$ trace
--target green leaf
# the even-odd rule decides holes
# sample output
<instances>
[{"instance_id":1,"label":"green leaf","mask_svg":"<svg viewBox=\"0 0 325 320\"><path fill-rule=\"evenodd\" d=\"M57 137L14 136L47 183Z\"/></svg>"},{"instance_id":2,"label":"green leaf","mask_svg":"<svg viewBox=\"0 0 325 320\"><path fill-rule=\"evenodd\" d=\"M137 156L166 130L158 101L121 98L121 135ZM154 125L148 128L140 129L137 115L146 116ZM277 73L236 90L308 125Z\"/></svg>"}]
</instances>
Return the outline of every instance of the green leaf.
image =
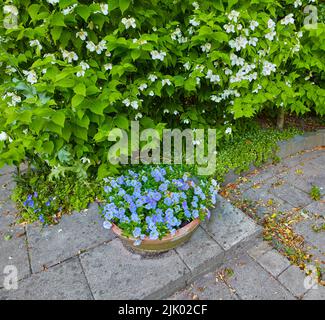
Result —
<instances>
[{"instance_id":1,"label":"green leaf","mask_svg":"<svg viewBox=\"0 0 325 320\"><path fill-rule=\"evenodd\" d=\"M63 111L56 111L52 116L51 118L54 123L62 127L64 127L65 121L65 115Z\"/></svg>"},{"instance_id":2,"label":"green leaf","mask_svg":"<svg viewBox=\"0 0 325 320\"><path fill-rule=\"evenodd\" d=\"M131 1L129 0L119 0L119 6L122 13L122 14L127 10L129 6Z\"/></svg>"},{"instance_id":3,"label":"green leaf","mask_svg":"<svg viewBox=\"0 0 325 320\"><path fill-rule=\"evenodd\" d=\"M38 4L33 4L29 6L27 10L32 20L36 20L39 10L41 6Z\"/></svg>"},{"instance_id":4,"label":"green leaf","mask_svg":"<svg viewBox=\"0 0 325 320\"><path fill-rule=\"evenodd\" d=\"M75 10L77 14L83 18L86 23L91 13L90 8L88 6L84 5L79 5Z\"/></svg>"},{"instance_id":5,"label":"green leaf","mask_svg":"<svg viewBox=\"0 0 325 320\"><path fill-rule=\"evenodd\" d=\"M54 143L51 141L46 141L48 142L44 142L42 145L42 148L45 153L50 154L53 152L54 148Z\"/></svg>"},{"instance_id":6,"label":"green leaf","mask_svg":"<svg viewBox=\"0 0 325 320\"><path fill-rule=\"evenodd\" d=\"M73 90L74 90L75 93L83 96L86 96L86 86L82 83L80 83L76 85Z\"/></svg>"},{"instance_id":7,"label":"green leaf","mask_svg":"<svg viewBox=\"0 0 325 320\"><path fill-rule=\"evenodd\" d=\"M64 21L64 15L62 13L58 12L57 12L53 14L51 21L51 25L54 26L61 26L65 27L66 25Z\"/></svg>"},{"instance_id":8,"label":"green leaf","mask_svg":"<svg viewBox=\"0 0 325 320\"><path fill-rule=\"evenodd\" d=\"M105 109L108 105L108 103L104 101L96 100L97 101L90 102L90 106L89 109L94 113L99 115L103 115L104 108Z\"/></svg>"},{"instance_id":9,"label":"green leaf","mask_svg":"<svg viewBox=\"0 0 325 320\"><path fill-rule=\"evenodd\" d=\"M74 95L71 102L73 107L76 107L82 103L84 99L84 96L77 94L75 95Z\"/></svg>"},{"instance_id":10,"label":"green leaf","mask_svg":"<svg viewBox=\"0 0 325 320\"><path fill-rule=\"evenodd\" d=\"M50 32L52 36L53 41L55 42L60 39L61 34L62 30L62 27L56 27L52 28Z\"/></svg>"},{"instance_id":11,"label":"green leaf","mask_svg":"<svg viewBox=\"0 0 325 320\"><path fill-rule=\"evenodd\" d=\"M115 126L121 129L123 129L128 130L129 128L129 120L126 116L120 115L119 115L115 117L114 122Z\"/></svg>"}]
</instances>

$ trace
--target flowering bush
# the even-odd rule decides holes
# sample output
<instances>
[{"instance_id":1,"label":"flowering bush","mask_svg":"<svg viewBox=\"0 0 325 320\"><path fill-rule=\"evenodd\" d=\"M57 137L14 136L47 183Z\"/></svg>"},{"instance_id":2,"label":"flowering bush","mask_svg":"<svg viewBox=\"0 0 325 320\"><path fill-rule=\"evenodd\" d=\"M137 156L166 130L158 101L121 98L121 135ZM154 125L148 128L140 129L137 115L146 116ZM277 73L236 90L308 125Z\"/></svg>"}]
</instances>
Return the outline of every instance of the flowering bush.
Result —
<instances>
[{"instance_id":1,"label":"flowering bush","mask_svg":"<svg viewBox=\"0 0 325 320\"><path fill-rule=\"evenodd\" d=\"M191 179L191 174L180 167L173 167L169 166L163 167L148 166L136 171L128 170L125 175L122 175L116 178L112 177L105 179L106 184L104 188L106 201L102 206L102 213L105 219L104 227L110 229L113 222L122 229L125 235L137 239L135 243L138 246L144 238L148 237L153 240L160 239L168 234L174 234L176 230L193 220L198 218L202 220L206 217L210 216L209 208L216 204L217 198L218 186L215 180L195 182Z\"/></svg>"},{"instance_id":2,"label":"flowering bush","mask_svg":"<svg viewBox=\"0 0 325 320\"><path fill-rule=\"evenodd\" d=\"M44 1L15 0L6 2L0 17L9 27L0 29L1 54L0 58L2 78L0 85L0 164L18 164L27 158L30 162L47 163L55 176L71 169L83 176L88 171L97 172L100 178L117 170L107 164L107 151L112 142L107 141L107 134L115 127L129 129L129 120L138 119L143 127L161 128L161 123L173 126L214 127L219 129L218 137L231 134L236 128L236 119L253 116L265 108L280 108L300 114L313 110L321 115L325 114L324 99L324 64L323 60L325 32L324 23L319 23L316 29L302 24L306 17L302 8L310 2L316 5L316 0L271 0L255 1L221 0L205 1L179 0L150 1L112 0L105 3L70 0L50 0Z\"/></svg>"}]
</instances>

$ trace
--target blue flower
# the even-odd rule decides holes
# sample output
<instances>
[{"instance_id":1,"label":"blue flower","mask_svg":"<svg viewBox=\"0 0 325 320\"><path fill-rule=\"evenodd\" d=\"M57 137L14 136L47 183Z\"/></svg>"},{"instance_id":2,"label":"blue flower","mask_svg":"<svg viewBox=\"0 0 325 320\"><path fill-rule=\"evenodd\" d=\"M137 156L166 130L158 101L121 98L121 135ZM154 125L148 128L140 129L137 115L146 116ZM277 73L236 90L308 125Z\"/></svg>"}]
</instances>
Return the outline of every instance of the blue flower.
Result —
<instances>
[{"instance_id":1,"label":"blue flower","mask_svg":"<svg viewBox=\"0 0 325 320\"><path fill-rule=\"evenodd\" d=\"M146 176L142 176L142 179L141 179L144 183L148 181L148 178Z\"/></svg>"},{"instance_id":2,"label":"blue flower","mask_svg":"<svg viewBox=\"0 0 325 320\"><path fill-rule=\"evenodd\" d=\"M168 187L169 186L165 183L161 184L159 187L159 191L163 192L167 191Z\"/></svg>"},{"instance_id":3,"label":"blue flower","mask_svg":"<svg viewBox=\"0 0 325 320\"><path fill-rule=\"evenodd\" d=\"M111 229L112 225L109 221L104 221L103 226L105 229Z\"/></svg>"},{"instance_id":4,"label":"blue flower","mask_svg":"<svg viewBox=\"0 0 325 320\"><path fill-rule=\"evenodd\" d=\"M136 238L140 237L141 233L141 228L137 227L133 230L133 236Z\"/></svg>"},{"instance_id":5,"label":"blue flower","mask_svg":"<svg viewBox=\"0 0 325 320\"><path fill-rule=\"evenodd\" d=\"M39 217L39 221L42 223L46 222L45 221L43 215L40 215Z\"/></svg>"},{"instance_id":6,"label":"blue flower","mask_svg":"<svg viewBox=\"0 0 325 320\"><path fill-rule=\"evenodd\" d=\"M142 242L142 240L138 239L136 241L135 240L133 244L135 245L133 246L140 246Z\"/></svg>"},{"instance_id":7,"label":"blue flower","mask_svg":"<svg viewBox=\"0 0 325 320\"><path fill-rule=\"evenodd\" d=\"M164 204L168 206L171 206L173 202L171 198L167 197L164 199Z\"/></svg>"},{"instance_id":8,"label":"blue flower","mask_svg":"<svg viewBox=\"0 0 325 320\"><path fill-rule=\"evenodd\" d=\"M110 193L112 190L113 189L109 186L105 186L104 188L104 192L106 193Z\"/></svg>"},{"instance_id":9,"label":"blue flower","mask_svg":"<svg viewBox=\"0 0 325 320\"><path fill-rule=\"evenodd\" d=\"M131 219L133 222L140 222L140 219L138 215L139 214L133 213L132 212Z\"/></svg>"},{"instance_id":10,"label":"blue flower","mask_svg":"<svg viewBox=\"0 0 325 320\"><path fill-rule=\"evenodd\" d=\"M50 201L47 201L45 205L48 207L50 207L51 203Z\"/></svg>"},{"instance_id":11,"label":"blue flower","mask_svg":"<svg viewBox=\"0 0 325 320\"><path fill-rule=\"evenodd\" d=\"M154 229L150 232L149 237L149 239L153 240L157 240L159 238L159 234L157 230L158 229Z\"/></svg>"},{"instance_id":12,"label":"blue flower","mask_svg":"<svg viewBox=\"0 0 325 320\"><path fill-rule=\"evenodd\" d=\"M192 213L192 215L195 219L199 217L199 211L197 210L193 210Z\"/></svg>"}]
</instances>

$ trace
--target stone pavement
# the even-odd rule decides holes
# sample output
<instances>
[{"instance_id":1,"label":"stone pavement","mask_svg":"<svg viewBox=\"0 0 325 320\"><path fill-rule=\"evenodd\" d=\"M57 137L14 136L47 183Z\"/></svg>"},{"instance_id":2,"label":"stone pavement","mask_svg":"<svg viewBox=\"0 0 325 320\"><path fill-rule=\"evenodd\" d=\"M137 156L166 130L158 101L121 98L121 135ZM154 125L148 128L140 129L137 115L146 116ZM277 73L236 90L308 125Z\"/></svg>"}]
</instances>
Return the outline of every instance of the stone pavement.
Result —
<instances>
[{"instance_id":1,"label":"stone pavement","mask_svg":"<svg viewBox=\"0 0 325 320\"><path fill-rule=\"evenodd\" d=\"M91 205L86 212L64 216L58 225L42 227L37 223L25 226L15 225L16 208L9 198L13 184L10 167L1 171L0 186L0 300L7 299L160 299L169 297L173 299L187 298L194 299L324 299L324 286L317 289L306 289L304 285L305 275L298 267L290 265L289 261L261 239L262 227L229 202L221 197L210 221L202 224L189 242L178 248L167 253L153 256L135 254L127 250L113 234L102 227L102 221L98 214L96 205ZM288 159L277 166L272 166L246 179L237 189L246 196L261 197L270 204L269 197L272 197L272 210L287 210L298 205L309 210L312 214L303 213L303 218L297 225L297 230L302 233L315 254L322 260L324 251L324 231L314 232L310 226L324 218L324 203L313 201L308 195L311 182L322 188L325 181L322 177L325 155L323 149ZM8 290L4 287L6 276L4 268L9 265L17 267L19 281L17 290ZM261 204L256 212L250 213L253 218L264 216L270 208ZM283 179L284 183L280 184L277 179ZM187 287L183 292L176 291Z\"/></svg>"},{"instance_id":2,"label":"stone pavement","mask_svg":"<svg viewBox=\"0 0 325 320\"><path fill-rule=\"evenodd\" d=\"M309 268L318 267L321 279L325 281L325 148L320 148L306 152L287 158L277 165L269 165L255 172L240 180L239 184L228 185L223 192L230 200L261 224L265 216L275 214L292 224L293 232L303 239L303 248L307 253L312 255L310 261L306 263ZM173 295L169 299L312 299L325 300L325 287L307 279L305 273L296 266L290 264L289 260L274 249L265 241L259 240L252 247L236 256L230 256L227 262L212 272L200 277L185 289ZM321 199L317 202L310 197L310 191L313 185L317 186L321 193Z\"/></svg>"}]
</instances>

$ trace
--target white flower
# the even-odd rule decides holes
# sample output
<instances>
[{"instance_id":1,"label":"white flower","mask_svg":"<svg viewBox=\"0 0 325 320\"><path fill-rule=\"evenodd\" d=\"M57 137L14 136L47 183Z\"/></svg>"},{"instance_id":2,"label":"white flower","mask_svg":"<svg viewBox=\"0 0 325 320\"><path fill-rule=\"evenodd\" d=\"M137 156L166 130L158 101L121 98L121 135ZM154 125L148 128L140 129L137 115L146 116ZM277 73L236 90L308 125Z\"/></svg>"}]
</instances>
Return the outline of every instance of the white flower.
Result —
<instances>
[{"instance_id":1,"label":"white flower","mask_svg":"<svg viewBox=\"0 0 325 320\"><path fill-rule=\"evenodd\" d=\"M104 15L108 15L109 11L108 13L108 4L104 3L101 3L100 6L101 11Z\"/></svg>"},{"instance_id":2,"label":"white flower","mask_svg":"<svg viewBox=\"0 0 325 320\"><path fill-rule=\"evenodd\" d=\"M96 46L92 41L88 41L85 43L87 43L86 47L90 52L94 52L96 50Z\"/></svg>"},{"instance_id":3,"label":"white flower","mask_svg":"<svg viewBox=\"0 0 325 320\"><path fill-rule=\"evenodd\" d=\"M131 28L129 27L136 28L136 21L135 19L131 17L132 18L123 18L121 21L124 25L126 29L127 29Z\"/></svg>"},{"instance_id":4,"label":"white flower","mask_svg":"<svg viewBox=\"0 0 325 320\"><path fill-rule=\"evenodd\" d=\"M283 25L294 24L295 21L293 17L293 14L291 13L281 20L281 24Z\"/></svg>"},{"instance_id":5,"label":"white flower","mask_svg":"<svg viewBox=\"0 0 325 320\"><path fill-rule=\"evenodd\" d=\"M14 16L18 16L18 12L19 14L17 7L13 5L5 5L3 8L4 15L5 14L9 14Z\"/></svg>"},{"instance_id":6,"label":"white flower","mask_svg":"<svg viewBox=\"0 0 325 320\"><path fill-rule=\"evenodd\" d=\"M151 73L148 77L149 80L153 82L155 82L158 78L156 75L152 74Z\"/></svg>"},{"instance_id":7,"label":"white flower","mask_svg":"<svg viewBox=\"0 0 325 320\"><path fill-rule=\"evenodd\" d=\"M243 66L245 62L245 60L244 59L239 57L235 54L232 53L230 56L231 64L233 66Z\"/></svg>"},{"instance_id":8,"label":"white flower","mask_svg":"<svg viewBox=\"0 0 325 320\"><path fill-rule=\"evenodd\" d=\"M271 19L269 19L268 22L268 27L269 29L273 29L276 25L276 23Z\"/></svg>"},{"instance_id":9,"label":"white flower","mask_svg":"<svg viewBox=\"0 0 325 320\"><path fill-rule=\"evenodd\" d=\"M242 24L238 24L237 27L238 32L239 31L243 29L243 28Z\"/></svg>"},{"instance_id":10,"label":"white flower","mask_svg":"<svg viewBox=\"0 0 325 320\"><path fill-rule=\"evenodd\" d=\"M5 73L9 75L11 75L13 73L17 72L17 71L14 67L10 66L6 66Z\"/></svg>"},{"instance_id":11,"label":"white flower","mask_svg":"<svg viewBox=\"0 0 325 320\"><path fill-rule=\"evenodd\" d=\"M231 24L227 24L222 27L225 29L226 33L235 33L235 26Z\"/></svg>"},{"instance_id":12,"label":"white flower","mask_svg":"<svg viewBox=\"0 0 325 320\"><path fill-rule=\"evenodd\" d=\"M227 68L224 70L226 76L227 75L232 75L233 72L231 72L233 71L228 68Z\"/></svg>"},{"instance_id":13,"label":"white flower","mask_svg":"<svg viewBox=\"0 0 325 320\"><path fill-rule=\"evenodd\" d=\"M132 101L131 103L131 107L136 110L137 110L139 106L138 101L134 100L136 101Z\"/></svg>"},{"instance_id":14,"label":"white flower","mask_svg":"<svg viewBox=\"0 0 325 320\"><path fill-rule=\"evenodd\" d=\"M232 133L232 129L233 128L229 127L225 130L225 134L231 134Z\"/></svg>"},{"instance_id":15,"label":"white flower","mask_svg":"<svg viewBox=\"0 0 325 320\"><path fill-rule=\"evenodd\" d=\"M112 67L112 63L108 63L104 65L104 68L107 72L107 70L111 70L113 66Z\"/></svg>"},{"instance_id":16,"label":"white flower","mask_svg":"<svg viewBox=\"0 0 325 320\"><path fill-rule=\"evenodd\" d=\"M103 51L107 49L106 45L106 41L104 40L103 40L99 42L98 45L95 46L95 50L97 54L101 54Z\"/></svg>"},{"instance_id":17,"label":"white flower","mask_svg":"<svg viewBox=\"0 0 325 320\"><path fill-rule=\"evenodd\" d=\"M31 40L29 43L30 46L32 47L37 46L39 50L42 50L42 46L39 41L40 40Z\"/></svg>"},{"instance_id":18,"label":"white flower","mask_svg":"<svg viewBox=\"0 0 325 320\"><path fill-rule=\"evenodd\" d=\"M68 63L72 63L72 61L77 61L78 59L78 55L74 52L72 51L70 52L66 50L62 50L62 54L64 61L65 59Z\"/></svg>"},{"instance_id":19,"label":"white flower","mask_svg":"<svg viewBox=\"0 0 325 320\"><path fill-rule=\"evenodd\" d=\"M189 23L194 26L199 26L200 25L200 21L196 21L194 17L193 19L189 20Z\"/></svg>"},{"instance_id":20,"label":"white flower","mask_svg":"<svg viewBox=\"0 0 325 320\"><path fill-rule=\"evenodd\" d=\"M135 119L137 122L137 120L142 118L144 116L140 113L138 113L135 115Z\"/></svg>"},{"instance_id":21,"label":"white flower","mask_svg":"<svg viewBox=\"0 0 325 320\"><path fill-rule=\"evenodd\" d=\"M172 84L170 80L168 79L163 79L162 82L162 86L165 86L167 84L169 86Z\"/></svg>"},{"instance_id":22,"label":"white flower","mask_svg":"<svg viewBox=\"0 0 325 320\"><path fill-rule=\"evenodd\" d=\"M154 96L154 94L155 96L154 91L150 91L149 94L149 96Z\"/></svg>"},{"instance_id":23,"label":"white flower","mask_svg":"<svg viewBox=\"0 0 325 320\"><path fill-rule=\"evenodd\" d=\"M88 35L88 33L82 29L80 31L76 33L76 38L78 38L78 37L82 40L84 41L84 39L85 41Z\"/></svg>"},{"instance_id":24,"label":"white flower","mask_svg":"<svg viewBox=\"0 0 325 320\"><path fill-rule=\"evenodd\" d=\"M8 102L8 106L16 106L16 104L21 102L21 97L12 92L10 92L6 93L3 97L3 99L7 99L5 98L10 97L11 99L12 100Z\"/></svg>"},{"instance_id":25,"label":"white flower","mask_svg":"<svg viewBox=\"0 0 325 320\"><path fill-rule=\"evenodd\" d=\"M190 122L190 120L189 119L185 119L181 121L185 124L189 124Z\"/></svg>"},{"instance_id":26,"label":"white flower","mask_svg":"<svg viewBox=\"0 0 325 320\"><path fill-rule=\"evenodd\" d=\"M211 43L207 43L203 45L202 44L201 48L203 52L207 52L208 53L210 51L211 47Z\"/></svg>"},{"instance_id":27,"label":"white flower","mask_svg":"<svg viewBox=\"0 0 325 320\"><path fill-rule=\"evenodd\" d=\"M23 74L27 77L27 82L31 83L32 84L38 83L37 82L38 79L36 74L34 70L30 71L23 70Z\"/></svg>"},{"instance_id":28,"label":"white flower","mask_svg":"<svg viewBox=\"0 0 325 320\"><path fill-rule=\"evenodd\" d=\"M175 116L179 114L179 113L176 109L173 113Z\"/></svg>"},{"instance_id":29,"label":"white flower","mask_svg":"<svg viewBox=\"0 0 325 320\"><path fill-rule=\"evenodd\" d=\"M52 61L51 60L51 64L55 64L55 59L56 61L55 55L50 53L46 53L48 54L44 54L43 57L43 58L47 58L50 57Z\"/></svg>"},{"instance_id":30,"label":"white flower","mask_svg":"<svg viewBox=\"0 0 325 320\"><path fill-rule=\"evenodd\" d=\"M294 7L297 8L301 6L302 6L302 1L300 0L296 0L294 3Z\"/></svg>"},{"instance_id":31,"label":"white flower","mask_svg":"<svg viewBox=\"0 0 325 320\"><path fill-rule=\"evenodd\" d=\"M202 80L198 77L196 77L196 84L199 85L201 81Z\"/></svg>"},{"instance_id":32,"label":"white flower","mask_svg":"<svg viewBox=\"0 0 325 320\"><path fill-rule=\"evenodd\" d=\"M187 63L183 64L183 66L185 69L186 70L190 70L191 66L190 62L185 62Z\"/></svg>"},{"instance_id":33,"label":"white flower","mask_svg":"<svg viewBox=\"0 0 325 320\"><path fill-rule=\"evenodd\" d=\"M73 12L74 8L78 5L76 4L71 5L73 6L68 7L63 10L62 9L62 14L65 15L67 15Z\"/></svg>"},{"instance_id":34,"label":"white flower","mask_svg":"<svg viewBox=\"0 0 325 320\"><path fill-rule=\"evenodd\" d=\"M192 5L197 11L200 7L198 3L197 2L193 2Z\"/></svg>"},{"instance_id":35,"label":"white flower","mask_svg":"<svg viewBox=\"0 0 325 320\"><path fill-rule=\"evenodd\" d=\"M250 22L250 24L249 28L253 31L259 26L259 23L257 21L253 20Z\"/></svg>"},{"instance_id":36,"label":"white flower","mask_svg":"<svg viewBox=\"0 0 325 320\"><path fill-rule=\"evenodd\" d=\"M59 3L59 0L47 0L48 3L54 5Z\"/></svg>"},{"instance_id":37,"label":"white flower","mask_svg":"<svg viewBox=\"0 0 325 320\"><path fill-rule=\"evenodd\" d=\"M297 34L298 39L299 38L302 38L303 36L303 32L301 31L300 30Z\"/></svg>"},{"instance_id":38,"label":"white flower","mask_svg":"<svg viewBox=\"0 0 325 320\"><path fill-rule=\"evenodd\" d=\"M0 134L0 141L6 141L9 137L6 132L3 132L3 130Z\"/></svg>"},{"instance_id":39,"label":"white flower","mask_svg":"<svg viewBox=\"0 0 325 320\"><path fill-rule=\"evenodd\" d=\"M77 77L83 77L85 75L85 71L91 67L86 63L87 62L81 61L79 65L80 66L82 70L77 72L77 74L76 72Z\"/></svg>"},{"instance_id":40,"label":"white flower","mask_svg":"<svg viewBox=\"0 0 325 320\"><path fill-rule=\"evenodd\" d=\"M167 109L165 109L164 108L163 113L169 113L171 112Z\"/></svg>"},{"instance_id":41,"label":"white flower","mask_svg":"<svg viewBox=\"0 0 325 320\"><path fill-rule=\"evenodd\" d=\"M258 38L254 37L252 37L251 39L250 37L248 44L249 42L249 45L256 47L257 41L258 43Z\"/></svg>"},{"instance_id":42,"label":"white flower","mask_svg":"<svg viewBox=\"0 0 325 320\"><path fill-rule=\"evenodd\" d=\"M213 71L209 69L207 72L206 78L210 80L210 82L215 83L220 82L220 76L218 75L213 74Z\"/></svg>"},{"instance_id":43,"label":"white flower","mask_svg":"<svg viewBox=\"0 0 325 320\"><path fill-rule=\"evenodd\" d=\"M124 105L128 107L129 105L130 107L131 102L128 98L126 100L125 98L122 102Z\"/></svg>"},{"instance_id":44,"label":"white flower","mask_svg":"<svg viewBox=\"0 0 325 320\"><path fill-rule=\"evenodd\" d=\"M241 49L245 49L248 43L248 42L247 38L241 35L234 40L230 40L229 43L229 44L231 48L235 48L236 51L240 51Z\"/></svg>"},{"instance_id":45,"label":"white flower","mask_svg":"<svg viewBox=\"0 0 325 320\"><path fill-rule=\"evenodd\" d=\"M268 76L269 75L273 72L276 72L276 65L271 63L267 61L264 61L263 64L263 68L262 73L264 76Z\"/></svg>"},{"instance_id":46,"label":"white flower","mask_svg":"<svg viewBox=\"0 0 325 320\"><path fill-rule=\"evenodd\" d=\"M90 159L86 157L82 157L80 160L83 164L87 163L90 164L91 163Z\"/></svg>"},{"instance_id":47,"label":"white flower","mask_svg":"<svg viewBox=\"0 0 325 320\"><path fill-rule=\"evenodd\" d=\"M228 19L232 21L237 22L240 14L238 11L232 10L228 15Z\"/></svg>"},{"instance_id":48,"label":"white flower","mask_svg":"<svg viewBox=\"0 0 325 320\"><path fill-rule=\"evenodd\" d=\"M151 56L154 61L155 60L159 60L163 61L166 55L166 52L154 50L154 51L149 52L151 53Z\"/></svg>"},{"instance_id":49,"label":"white flower","mask_svg":"<svg viewBox=\"0 0 325 320\"><path fill-rule=\"evenodd\" d=\"M276 32L274 31L272 31L268 33L265 35L265 38L269 40L269 41L273 41L276 35Z\"/></svg>"},{"instance_id":50,"label":"white flower","mask_svg":"<svg viewBox=\"0 0 325 320\"><path fill-rule=\"evenodd\" d=\"M300 44L299 43L295 45L292 49L293 52L299 52L300 50Z\"/></svg>"},{"instance_id":51,"label":"white flower","mask_svg":"<svg viewBox=\"0 0 325 320\"><path fill-rule=\"evenodd\" d=\"M138 88L141 92L142 91L146 89L147 89L148 85L145 83L141 84Z\"/></svg>"},{"instance_id":52,"label":"white flower","mask_svg":"<svg viewBox=\"0 0 325 320\"><path fill-rule=\"evenodd\" d=\"M253 90L252 93L258 93L260 89L261 91L262 87L259 83L258 86L257 85L256 89Z\"/></svg>"}]
</instances>

